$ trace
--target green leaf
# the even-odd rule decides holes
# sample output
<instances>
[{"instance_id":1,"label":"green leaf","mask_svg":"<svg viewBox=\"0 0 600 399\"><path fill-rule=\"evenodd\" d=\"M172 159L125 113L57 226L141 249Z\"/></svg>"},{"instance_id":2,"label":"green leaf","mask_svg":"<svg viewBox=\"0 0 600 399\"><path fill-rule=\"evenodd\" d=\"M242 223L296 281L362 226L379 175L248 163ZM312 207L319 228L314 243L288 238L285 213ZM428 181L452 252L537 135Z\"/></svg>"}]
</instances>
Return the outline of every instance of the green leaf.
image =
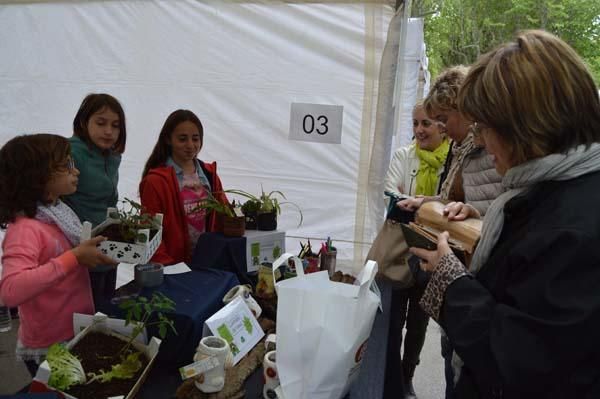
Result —
<instances>
[{"instance_id":1,"label":"green leaf","mask_svg":"<svg viewBox=\"0 0 600 399\"><path fill-rule=\"evenodd\" d=\"M62 344L54 344L49 347L46 357L46 359L50 365L51 373L48 383L51 387L64 391L74 385L86 383L86 376L79 359L75 356Z\"/></svg>"}]
</instances>

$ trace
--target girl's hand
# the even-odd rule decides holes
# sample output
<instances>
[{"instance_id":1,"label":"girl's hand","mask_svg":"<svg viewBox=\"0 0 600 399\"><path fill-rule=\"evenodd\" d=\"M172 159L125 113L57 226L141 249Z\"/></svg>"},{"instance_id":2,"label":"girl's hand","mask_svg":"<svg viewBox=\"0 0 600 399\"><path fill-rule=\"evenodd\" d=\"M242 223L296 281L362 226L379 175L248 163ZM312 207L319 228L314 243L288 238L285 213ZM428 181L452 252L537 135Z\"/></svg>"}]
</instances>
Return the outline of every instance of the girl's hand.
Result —
<instances>
[{"instance_id":1,"label":"girl's hand","mask_svg":"<svg viewBox=\"0 0 600 399\"><path fill-rule=\"evenodd\" d=\"M418 196L414 198L408 198L397 202L396 206L406 211L414 211L418 210L424 201L426 197Z\"/></svg>"},{"instance_id":2,"label":"girl's hand","mask_svg":"<svg viewBox=\"0 0 600 399\"><path fill-rule=\"evenodd\" d=\"M411 247L410 252L421 259L420 265L421 269L428 272L432 272L436 269L441 258L444 256L452 253L448 243L449 233L445 231L438 236L437 250L435 251L426 250L421 248L417 248Z\"/></svg>"},{"instance_id":3,"label":"girl's hand","mask_svg":"<svg viewBox=\"0 0 600 399\"><path fill-rule=\"evenodd\" d=\"M78 263L92 269L101 264L115 265L119 264L96 248L99 243L106 240L106 237L100 236L95 237L81 242L80 245L72 249L73 254L77 257Z\"/></svg>"},{"instance_id":4,"label":"girl's hand","mask_svg":"<svg viewBox=\"0 0 600 399\"><path fill-rule=\"evenodd\" d=\"M444 211L444 215L448 215L448 220L453 220L457 221L464 220L468 218L481 218L479 211L469 204L465 204L461 202L450 202L445 206Z\"/></svg>"}]
</instances>

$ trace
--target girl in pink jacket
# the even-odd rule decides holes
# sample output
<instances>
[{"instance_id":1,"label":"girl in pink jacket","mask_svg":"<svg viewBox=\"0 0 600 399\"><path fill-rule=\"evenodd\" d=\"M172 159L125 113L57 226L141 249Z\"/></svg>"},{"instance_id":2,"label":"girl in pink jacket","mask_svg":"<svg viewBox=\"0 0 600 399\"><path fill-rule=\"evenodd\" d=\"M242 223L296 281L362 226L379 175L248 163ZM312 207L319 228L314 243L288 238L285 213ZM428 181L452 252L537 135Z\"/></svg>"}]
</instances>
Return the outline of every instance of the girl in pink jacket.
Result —
<instances>
[{"instance_id":1,"label":"girl in pink jacket","mask_svg":"<svg viewBox=\"0 0 600 399\"><path fill-rule=\"evenodd\" d=\"M87 268L92 268L101 263L116 264L96 248L96 244L106 238L98 237L80 243L81 225L73 211L60 200L61 196L73 193L77 187L79 171L74 167L68 140L60 136L44 134L14 137L0 149L0 228L7 228L3 243L2 274L0 281L0 297L7 306L19 308L20 324L16 349L17 357L23 359L33 375L46 353L48 347L54 343L68 340L73 337L72 317L74 312L92 314L94 310Z\"/></svg>"}]
</instances>

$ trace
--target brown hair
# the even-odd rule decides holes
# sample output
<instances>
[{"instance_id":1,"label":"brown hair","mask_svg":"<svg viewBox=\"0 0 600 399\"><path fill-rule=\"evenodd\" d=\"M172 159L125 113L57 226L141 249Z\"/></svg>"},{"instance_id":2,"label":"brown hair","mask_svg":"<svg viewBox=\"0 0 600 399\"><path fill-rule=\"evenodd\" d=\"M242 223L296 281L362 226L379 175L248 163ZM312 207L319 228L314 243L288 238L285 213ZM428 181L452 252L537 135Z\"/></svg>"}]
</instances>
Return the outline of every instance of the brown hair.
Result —
<instances>
[{"instance_id":1,"label":"brown hair","mask_svg":"<svg viewBox=\"0 0 600 399\"><path fill-rule=\"evenodd\" d=\"M492 128L512 148L516 164L553 153L562 153L576 146L600 141L600 102L597 88L590 73L581 59L572 48L556 36L541 30L530 30L519 33L514 41L507 43L484 55L473 65L460 90L458 100L459 109L467 118Z\"/></svg>"},{"instance_id":2,"label":"brown hair","mask_svg":"<svg viewBox=\"0 0 600 399\"><path fill-rule=\"evenodd\" d=\"M92 115L97 112L107 108L119 115L119 135L113 149L115 153L121 154L125 151L126 139L126 126L124 110L118 100L109 94L99 93L100 94L92 93L86 96L82 102L77 112L73 121L73 135L79 137L88 145L92 144L87 127L89 121Z\"/></svg>"},{"instance_id":3,"label":"brown hair","mask_svg":"<svg viewBox=\"0 0 600 399\"><path fill-rule=\"evenodd\" d=\"M456 100L458 95L459 88L467 75L469 68L462 65L457 65L444 70L436 79L423 102L425 111L430 117L434 117L434 110L457 110Z\"/></svg>"},{"instance_id":4,"label":"brown hair","mask_svg":"<svg viewBox=\"0 0 600 399\"><path fill-rule=\"evenodd\" d=\"M20 135L8 141L0 150L0 227L6 228L7 223L13 222L19 213L31 218L35 216L38 202L47 202L45 195L46 186L54 173L63 167L70 153L70 146L68 141L65 137L49 134Z\"/></svg>"},{"instance_id":5,"label":"brown hair","mask_svg":"<svg viewBox=\"0 0 600 399\"><path fill-rule=\"evenodd\" d=\"M142 178L145 177L149 170L165 164L169 156L171 156L171 147L169 143L172 133L179 124L188 121L197 126L199 132L201 144L203 143L203 127L200 120L192 111L180 109L171 113L167 118L161 130L156 144L151 154L146 163L143 171Z\"/></svg>"}]
</instances>

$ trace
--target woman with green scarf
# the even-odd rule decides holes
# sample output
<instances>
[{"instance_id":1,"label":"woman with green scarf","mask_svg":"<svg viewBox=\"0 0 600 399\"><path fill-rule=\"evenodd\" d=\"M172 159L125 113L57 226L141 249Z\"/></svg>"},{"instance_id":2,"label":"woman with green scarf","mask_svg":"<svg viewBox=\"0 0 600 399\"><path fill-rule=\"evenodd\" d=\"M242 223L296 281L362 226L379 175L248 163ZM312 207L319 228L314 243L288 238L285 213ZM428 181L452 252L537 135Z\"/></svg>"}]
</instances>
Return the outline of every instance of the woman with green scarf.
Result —
<instances>
[{"instance_id":1,"label":"woman with green scarf","mask_svg":"<svg viewBox=\"0 0 600 399\"><path fill-rule=\"evenodd\" d=\"M436 122L428 118L422 103L418 102L413 109L413 129L414 141L410 145L396 150L391 161L384 183L384 190L399 197L434 196L438 191L439 181L449 149L449 141L442 132L442 127ZM424 342L429 318L418 305L424 287L415 285L407 289L396 289L392 291L390 328L388 342L388 367L386 367L386 393L395 393L402 388L404 392L404 398L416 398L412 380ZM402 331L406 323L406 333L403 357L400 351L402 344ZM401 365L402 379L396 374ZM403 380L403 387L393 386Z\"/></svg>"}]
</instances>

